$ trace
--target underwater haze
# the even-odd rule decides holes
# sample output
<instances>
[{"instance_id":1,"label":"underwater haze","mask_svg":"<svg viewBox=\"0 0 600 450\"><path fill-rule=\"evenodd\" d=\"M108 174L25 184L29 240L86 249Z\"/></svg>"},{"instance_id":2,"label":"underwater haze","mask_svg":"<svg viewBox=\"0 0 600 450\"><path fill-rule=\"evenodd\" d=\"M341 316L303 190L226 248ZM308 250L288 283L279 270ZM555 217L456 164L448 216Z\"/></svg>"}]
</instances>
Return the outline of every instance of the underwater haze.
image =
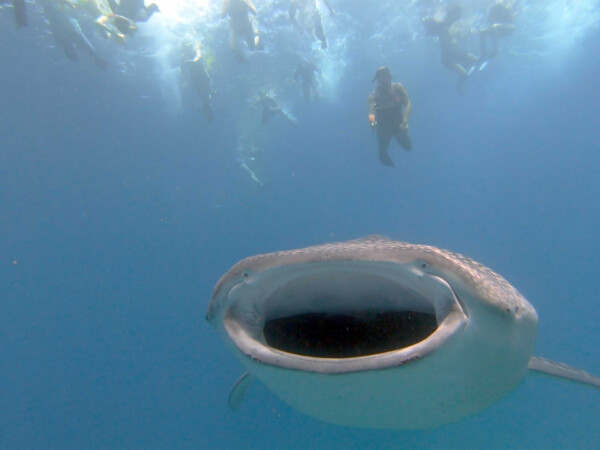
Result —
<instances>
[{"instance_id":1,"label":"underwater haze","mask_svg":"<svg viewBox=\"0 0 600 450\"><path fill-rule=\"evenodd\" d=\"M0 6L0 449L218 449L487 448L600 449L600 397L597 389L530 375L514 392L476 416L434 430L399 431L346 428L316 421L293 410L257 382L237 412L228 409L227 396L243 369L204 318L214 284L235 262L250 255L378 234L402 241L439 246L471 257L502 275L533 304L540 319L535 353L600 375L600 84L600 2L596 0L515 0L515 31L498 39L498 55L476 64L458 93L457 76L441 64L439 38L425 34L423 17L440 17L456 3L437 0L330 0L335 16L321 0L317 2L329 48L312 35L310 18L298 16L303 32L288 19L289 0L254 0L258 15L252 18L265 48L250 51L244 42L236 56L229 47L229 18L220 18L221 0L156 0L160 10L124 38L106 38L83 0L59 8L77 22L106 65L104 69L79 47L77 61L70 61L58 42L46 1L26 1L28 25L17 27L11 2ZM367 100L376 68L386 65L412 101L410 153L393 141L389 150L395 169L379 162L376 135L369 125ZM493 0L461 0L462 14L455 24L462 48L480 56L479 31L488 25L486 15ZM201 43L203 64L209 76L213 118L210 122L183 63L194 57L182 54ZM318 65L319 100L306 103L294 72L303 59ZM264 125L255 103L262 93L275 97L291 121L277 115Z\"/></svg>"}]
</instances>

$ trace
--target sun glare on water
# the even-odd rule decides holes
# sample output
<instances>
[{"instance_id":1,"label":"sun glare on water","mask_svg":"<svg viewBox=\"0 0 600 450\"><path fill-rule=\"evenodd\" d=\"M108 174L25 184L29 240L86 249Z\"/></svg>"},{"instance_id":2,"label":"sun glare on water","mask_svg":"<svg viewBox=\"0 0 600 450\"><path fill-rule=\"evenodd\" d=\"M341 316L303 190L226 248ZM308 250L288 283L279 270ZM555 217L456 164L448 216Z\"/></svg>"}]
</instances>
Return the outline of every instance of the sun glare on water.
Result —
<instances>
[{"instance_id":1,"label":"sun glare on water","mask_svg":"<svg viewBox=\"0 0 600 450\"><path fill-rule=\"evenodd\" d=\"M154 0L160 10L163 21L171 27L175 27L180 24L192 24L198 21L202 21L214 9L220 6L220 2L213 0Z\"/></svg>"}]
</instances>

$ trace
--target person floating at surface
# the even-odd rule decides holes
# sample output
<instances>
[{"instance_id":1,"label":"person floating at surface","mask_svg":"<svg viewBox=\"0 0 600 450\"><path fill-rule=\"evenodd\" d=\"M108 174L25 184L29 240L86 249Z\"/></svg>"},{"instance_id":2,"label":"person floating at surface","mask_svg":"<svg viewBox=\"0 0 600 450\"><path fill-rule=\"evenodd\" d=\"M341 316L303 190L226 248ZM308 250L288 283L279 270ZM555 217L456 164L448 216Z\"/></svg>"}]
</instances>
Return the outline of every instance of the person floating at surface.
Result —
<instances>
[{"instance_id":1,"label":"person floating at surface","mask_svg":"<svg viewBox=\"0 0 600 450\"><path fill-rule=\"evenodd\" d=\"M211 100L212 93L210 79L207 71L204 65L201 50L200 42L196 41L193 43L194 55L193 59L184 61L184 65L187 69L191 84L201 97L203 104L203 109L206 120L211 121L214 119Z\"/></svg>"},{"instance_id":2,"label":"person floating at surface","mask_svg":"<svg viewBox=\"0 0 600 450\"><path fill-rule=\"evenodd\" d=\"M462 8L458 6L448 9L445 20L441 21L433 17L427 17L423 19L423 24L427 34L439 37L442 63L446 68L458 75L457 88L458 92L462 94L462 86L479 61L477 57L466 51L459 46L457 33L451 29L452 24L459 19L462 13Z\"/></svg>"},{"instance_id":3,"label":"person floating at surface","mask_svg":"<svg viewBox=\"0 0 600 450\"><path fill-rule=\"evenodd\" d=\"M154 3L146 6L144 0L120 0L118 3L117 0L108 0L111 8L114 14L124 17L134 22L147 22L155 12L160 12L159 7Z\"/></svg>"},{"instance_id":4,"label":"person floating at surface","mask_svg":"<svg viewBox=\"0 0 600 450\"><path fill-rule=\"evenodd\" d=\"M407 150L412 150L412 143L409 135L408 124L412 108L410 99L405 89L401 83L391 81L391 74L388 68L384 66L378 69L372 81L378 82L376 88L368 97L369 113L368 118L371 126L376 130L378 142L379 158L384 166L395 167L388 153L388 147L393 136L400 146Z\"/></svg>"},{"instance_id":5,"label":"person floating at surface","mask_svg":"<svg viewBox=\"0 0 600 450\"><path fill-rule=\"evenodd\" d=\"M0 5L5 4L10 2L12 5L14 13L14 17L17 27L24 27L28 25L28 20L27 11L26 7L25 0L0 0Z\"/></svg>"},{"instance_id":6,"label":"person floating at surface","mask_svg":"<svg viewBox=\"0 0 600 450\"><path fill-rule=\"evenodd\" d=\"M253 51L262 47L260 37L258 33L254 28L248 14L257 15L257 10L250 0L224 0L222 5L221 16L223 18L229 15L230 21L230 48L238 59L242 61L244 60L242 52L239 46L240 39L245 40L249 50Z\"/></svg>"},{"instance_id":7,"label":"person floating at surface","mask_svg":"<svg viewBox=\"0 0 600 450\"><path fill-rule=\"evenodd\" d=\"M318 84L316 73L320 73L320 70L314 63L306 61L301 61L298 65L294 75L295 80L301 79L302 83L303 96L306 102L310 104L311 98L311 92L313 100L318 101L319 97Z\"/></svg>"},{"instance_id":8,"label":"person floating at surface","mask_svg":"<svg viewBox=\"0 0 600 450\"><path fill-rule=\"evenodd\" d=\"M514 23L515 19L514 2L511 0L496 0L490 7L488 11L488 26L480 30L479 34L480 38L481 53L480 60L484 61L495 56L498 52L498 39L509 35L514 31L515 27ZM487 42L490 39L492 43L492 51L488 54Z\"/></svg>"},{"instance_id":9,"label":"person floating at surface","mask_svg":"<svg viewBox=\"0 0 600 450\"><path fill-rule=\"evenodd\" d=\"M259 99L251 106L256 109L261 108L261 122L263 126L268 124L272 117L278 115L282 117L291 125L296 125L296 119L281 108L273 96L265 90L261 90Z\"/></svg>"},{"instance_id":10,"label":"person floating at surface","mask_svg":"<svg viewBox=\"0 0 600 450\"><path fill-rule=\"evenodd\" d=\"M93 19L101 35L108 39L113 39L122 44L126 43L126 35L132 34L137 28L134 22L126 17L114 14L107 0L78 0L75 4L76 10L86 17Z\"/></svg>"},{"instance_id":11,"label":"person floating at surface","mask_svg":"<svg viewBox=\"0 0 600 450\"><path fill-rule=\"evenodd\" d=\"M78 21L71 15L75 5L68 0L40 0L46 17L50 26L53 35L58 44L70 60L75 61L78 59L77 50L83 51L88 54L99 68L105 69L108 65L107 61L100 57L91 43L84 34Z\"/></svg>"},{"instance_id":12,"label":"person floating at surface","mask_svg":"<svg viewBox=\"0 0 600 450\"><path fill-rule=\"evenodd\" d=\"M324 33L320 11L319 11L316 0L291 0L288 13L291 23L302 32L305 30L301 27L296 18L297 12L300 11L304 18L307 27L310 34L317 37L321 43L321 48L325 50L328 46L327 40ZM335 11L328 0L322 0L329 10L332 15L335 15Z\"/></svg>"}]
</instances>

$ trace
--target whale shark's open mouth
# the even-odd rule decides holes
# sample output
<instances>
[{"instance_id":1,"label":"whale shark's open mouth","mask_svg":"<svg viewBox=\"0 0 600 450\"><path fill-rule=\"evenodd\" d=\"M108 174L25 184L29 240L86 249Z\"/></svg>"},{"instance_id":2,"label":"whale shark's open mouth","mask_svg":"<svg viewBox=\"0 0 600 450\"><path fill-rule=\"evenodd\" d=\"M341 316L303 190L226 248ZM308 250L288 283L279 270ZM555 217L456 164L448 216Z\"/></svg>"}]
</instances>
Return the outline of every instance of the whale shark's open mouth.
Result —
<instances>
[{"instance_id":1,"label":"whale shark's open mouth","mask_svg":"<svg viewBox=\"0 0 600 450\"><path fill-rule=\"evenodd\" d=\"M451 287L441 278L410 267L380 262L345 261L296 265L250 275L229 291L229 306L224 318L225 329L239 350L254 359L273 365L331 373L370 369L373 364L394 366L418 359L437 348L465 322L465 315Z\"/></svg>"},{"instance_id":2,"label":"whale shark's open mouth","mask_svg":"<svg viewBox=\"0 0 600 450\"><path fill-rule=\"evenodd\" d=\"M408 347L421 341L433 333L437 328L437 321L434 313L406 310L367 309L354 311L346 311L342 309L338 312L310 312L270 319L266 322L263 330L266 341L271 347L294 354L318 357L340 358L357 357L386 352Z\"/></svg>"}]
</instances>

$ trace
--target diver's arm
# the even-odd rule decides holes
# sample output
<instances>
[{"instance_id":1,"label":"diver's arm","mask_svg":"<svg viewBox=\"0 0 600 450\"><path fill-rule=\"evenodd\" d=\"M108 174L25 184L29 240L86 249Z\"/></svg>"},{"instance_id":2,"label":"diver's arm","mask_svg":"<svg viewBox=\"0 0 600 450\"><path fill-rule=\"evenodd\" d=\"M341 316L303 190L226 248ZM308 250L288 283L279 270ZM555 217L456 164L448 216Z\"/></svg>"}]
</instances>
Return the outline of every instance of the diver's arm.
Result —
<instances>
[{"instance_id":1,"label":"diver's arm","mask_svg":"<svg viewBox=\"0 0 600 450\"><path fill-rule=\"evenodd\" d=\"M402 125L407 127L410 118L412 107L411 101L404 87L401 84L400 88L402 92L406 102L403 117L403 121Z\"/></svg>"},{"instance_id":2,"label":"diver's arm","mask_svg":"<svg viewBox=\"0 0 600 450\"><path fill-rule=\"evenodd\" d=\"M376 123L375 118L375 97L374 93L371 93L368 98L368 104L369 110L368 119L371 126L372 127L374 127Z\"/></svg>"},{"instance_id":3,"label":"diver's arm","mask_svg":"<svg viewBox=\"0 0 600 450\"><path fill-rule=\"evenodd\" d=\"M290 1L290 6L288 12L289 18L293 25L297 27L298 28L300 28L298 23L296 20L296 16L298 8L297 3L295 0Z\"/></svg>"}]
</instances>

